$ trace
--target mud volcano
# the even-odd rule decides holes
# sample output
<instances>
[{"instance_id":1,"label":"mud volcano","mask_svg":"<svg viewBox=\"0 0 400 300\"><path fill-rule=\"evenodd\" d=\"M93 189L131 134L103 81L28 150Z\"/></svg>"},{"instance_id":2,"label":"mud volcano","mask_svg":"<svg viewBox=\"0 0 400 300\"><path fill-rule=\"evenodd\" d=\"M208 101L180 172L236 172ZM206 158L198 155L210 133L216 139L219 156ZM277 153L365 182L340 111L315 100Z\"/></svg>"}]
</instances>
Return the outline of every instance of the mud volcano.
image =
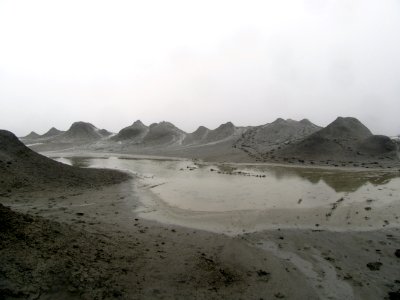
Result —
<instances>
[{"instance_id":1,"label":"mud volcano","mask_svg":"<svg viewBox=\"0 0 400 300\"><path fill-rule=\"evenodd\" d=\"M163 121L165 122L156 123L150 124L149 131L143 140L144 144L148 145L152 145L156 146L161 145L174 144L184 139L185 133L181 130L171 123Z\"/></svg>"},{"instance_id":2,"label":"mud volcano","mask_svg":"<svg viewBox=\"0 0 400 300\"><path fill-rule=\"evenodd\" d=\"M359 161L357 162L376 160L394 161L398 160L397 156L395 143L387 137L373 135L370 130L355 118L346 117L348 118L339 117L326 127L316 132L296 143L288 145L272 153L267 154L289 159L312 160L346 161L348 162Z\"/></svg>"},{"instance_id":3,"label":"mud volcano","mask_svg":"<svg viewBox=\"0 0 400 300\"><path fill-rule=\"evenodd\" d=\"M148 131L148 127L143 124L140 120L137 120L130 126L124 128L120 130L118 134L113 137L112 136L112 140L117 141L141 141Z\"/></svg>"}]
</instances>

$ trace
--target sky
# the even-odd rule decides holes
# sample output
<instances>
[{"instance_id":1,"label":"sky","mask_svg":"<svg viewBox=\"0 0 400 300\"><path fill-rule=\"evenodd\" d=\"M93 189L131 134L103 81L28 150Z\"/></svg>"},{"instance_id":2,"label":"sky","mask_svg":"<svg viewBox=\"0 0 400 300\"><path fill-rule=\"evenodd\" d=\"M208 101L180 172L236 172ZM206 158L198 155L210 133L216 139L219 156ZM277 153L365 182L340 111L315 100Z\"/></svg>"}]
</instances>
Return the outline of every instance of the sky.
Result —
<instances>
[{"instance_id":1,"label":"sky","mask_svg":"<svg viewBox=\"0 0 400 300\"><path fill-rule=\"evenodd\" d=\"M279 117L299 120L306 118L319 125L326 126L338 116L355 116L376 134L400 135L400 0L394 0L242 0L184 0L108 1L96 0L40 1L0 0L0 128L9 130L20 136L33 131L43 133L53 126L66 131L74 121L86 121L115 132L139 119L148 124L165 120L188 132L194 131L201 124L212 129L230 120L237 126L259 125L271 122Z\"/></svg>"}]
</instances>

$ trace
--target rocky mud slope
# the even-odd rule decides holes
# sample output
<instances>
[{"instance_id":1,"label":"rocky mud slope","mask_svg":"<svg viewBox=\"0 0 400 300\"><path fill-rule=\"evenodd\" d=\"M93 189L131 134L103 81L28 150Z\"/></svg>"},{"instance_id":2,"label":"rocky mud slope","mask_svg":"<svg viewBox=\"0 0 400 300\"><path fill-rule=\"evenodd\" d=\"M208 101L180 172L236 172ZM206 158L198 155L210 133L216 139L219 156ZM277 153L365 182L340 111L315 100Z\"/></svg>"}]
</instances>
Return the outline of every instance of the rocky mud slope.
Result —
<instances>
[{"instance_id":1,"label":"rocky mud slope","mask_svg":"<svg viewBox=\"0 0 400 300\"><path fill-rule=\"evenodd\" d=\"M86 170L66 165L49 159L33 151L20 142L16 136L10 132L4 130L0 130L0 193L3 195L19 191L55 187L80 187L85 186L89 187L96 186L101 186L105 184L112 184L121 182L125 180L129 177L127 174L116 171L108 170L100 170L90 169Z\"/></svg>"}]
</instances>

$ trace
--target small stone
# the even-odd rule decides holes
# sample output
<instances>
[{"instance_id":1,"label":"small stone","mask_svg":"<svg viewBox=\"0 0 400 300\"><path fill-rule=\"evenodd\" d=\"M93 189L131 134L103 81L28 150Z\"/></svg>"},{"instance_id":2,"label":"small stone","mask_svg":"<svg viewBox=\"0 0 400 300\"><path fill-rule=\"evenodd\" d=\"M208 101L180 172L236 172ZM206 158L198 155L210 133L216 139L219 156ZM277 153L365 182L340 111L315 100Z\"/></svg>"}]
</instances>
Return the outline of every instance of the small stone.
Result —
<instances>
[{"instance_id":1,"label":"small stone","mask_svg":"<svg viewBox=\"0 0 400 300\"><path fill-rule=\"evenodd\" d=\"M266 276L270 274L271 273L269 273L265 271L260 269L260 270L257 271L258 276L262 277L260 276Z\"/></svg>"},{"instance_id":2,"label":"small stone","mask_svg":"<svg viewBox=\"0 0 400 300\"><path fill-rule=\"evenodd\" d=\"M396 249L395 254L396 257L399 258L400 258L400 249Z\"/></svg>"},{"instance_id":3,"label":"small stone","mask_svg":"<svg viewBox=\"0 0 400 300\"><path fill-rule=\"evenodd\" d=\"M371 263L367 263L367 267L372 271L379 271L382 265L382 263L380 262L369 262Z\"/></svg>"},{"instance_id":4,"label":"small stone","mask_svg":"<svg viewBox=\"0 0 400 300\"><path fill-rule=\"evenodd\" d=\"M285 298L285 294L284 296L283 294L279 292L273 295L276 297L274 298L281 299Z\"/></svg>"}]
</instances>

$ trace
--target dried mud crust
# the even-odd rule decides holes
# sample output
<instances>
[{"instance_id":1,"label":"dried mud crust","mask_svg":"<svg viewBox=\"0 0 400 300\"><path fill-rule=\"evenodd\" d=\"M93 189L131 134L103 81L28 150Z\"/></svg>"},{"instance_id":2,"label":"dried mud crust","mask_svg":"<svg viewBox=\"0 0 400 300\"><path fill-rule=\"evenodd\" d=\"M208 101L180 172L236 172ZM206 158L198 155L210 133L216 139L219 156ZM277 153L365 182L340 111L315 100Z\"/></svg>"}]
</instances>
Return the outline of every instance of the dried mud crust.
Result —
<instances>
[{"instance_id":1,"label":"dried mud crust","mask_svg":"<svg viewBox=\"0 0 400 300\"><path fill-rule=\"evenodd\" d=\"M75 230L70 226L38 217L34 217L14 212L0 203L0 299L10 299L19 298L40 299L42 295L53 295L54 299L105 299L126 297L126 292L123 287L124 283L124 275L135 270L135 251L121 254L121 247L127 249L134 245L116 243L104 236L99 236L82 231ZM117 253L121 255L111 255Z\"/></svg>"}]
</instances>

